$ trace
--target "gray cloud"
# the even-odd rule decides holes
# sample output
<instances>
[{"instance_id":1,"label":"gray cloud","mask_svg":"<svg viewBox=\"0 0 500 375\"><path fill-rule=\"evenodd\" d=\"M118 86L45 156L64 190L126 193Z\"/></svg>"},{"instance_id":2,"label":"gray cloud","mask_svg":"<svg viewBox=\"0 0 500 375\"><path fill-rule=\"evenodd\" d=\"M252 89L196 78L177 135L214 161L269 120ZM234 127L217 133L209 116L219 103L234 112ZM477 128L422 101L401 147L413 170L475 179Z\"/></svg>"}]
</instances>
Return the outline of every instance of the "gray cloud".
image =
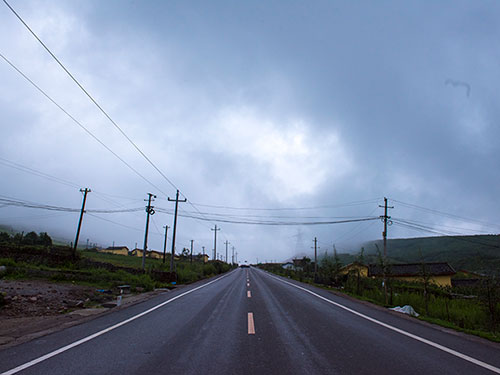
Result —
<instances>
[{"instance_id":1,"label":"gray cloud","mask_svg":"<svg viewBox=\"0 0 500 375\"><path fill-rule=\"evenodd\" d=\"M388 197L488 222L497 222L500 148L498 99L499 53L494 47L500 33L497 4L469 2L430 4L319 2L312 4L291 3L161 2L134 3L96 2L27 2L12 4L123 128L180 189L195 203L241 207L309 207ZM141 206L148 191L158 194L157 206L172 208L163 195L135 175L79 129L4 63L0 64L2 129L0 156L113 196L89 194L89 207ZM0 50L108 145L169 196L176 193L105 120L4 6L0 11L0 19L9 31L0 36ZM284 259L296 253L297 229L222 224L221 241L229 239L244 257ZM40 202L79 207L81 198L78 191L2 165L2 194ZM83 237L108 245L114 240L130 246L141 241L145 215L141 212L104 217L138 230L132 230L91 216L85 218ZM330 247L339 239L339 248L350 249L353 242L381 237L381 224L377 223L301 228L304 251L309 251L309 240L316 235ZM77 219L73 215L38 217L45 213L2 207L0 221L72 235ZM212 248L211 223L180 218L178 247L187 246L192 237L196 245ZM359 216L380 214L377 201L356 206L295 211L290 216ZM496 229L465 222L450 223L446 218L396 205L392 215L442 225L489 231ZM155 214L151 247L162 248L161 226L172 222L169 214ZM389 236L412 236L425 234L393 225ZM235 214L228 210L205 208L211 212ZM446 77L465 77L463 82ZM474 85L474 95L466 94ZM195 210L187 204L182 210Z\"/></svg>"}]
</instances>

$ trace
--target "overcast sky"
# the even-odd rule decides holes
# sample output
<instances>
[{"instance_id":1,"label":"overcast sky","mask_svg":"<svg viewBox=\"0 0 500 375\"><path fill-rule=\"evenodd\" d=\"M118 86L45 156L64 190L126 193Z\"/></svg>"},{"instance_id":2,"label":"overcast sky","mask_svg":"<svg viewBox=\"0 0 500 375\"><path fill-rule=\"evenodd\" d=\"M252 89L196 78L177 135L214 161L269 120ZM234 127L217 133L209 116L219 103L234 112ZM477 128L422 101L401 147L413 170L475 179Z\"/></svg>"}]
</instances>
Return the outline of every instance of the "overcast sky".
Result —
<instances>
[{"instance_id":1,"label":"overcast sky","mask_svg":"<svg viewBox=\"0 0 500 375\"><path fill-rule=\"evenodd\" d=\"M493 1L405 2L297 1L28 1L9 0L10 4L134 142L191 203L180 203L183 214L200 211L208 218L242 221L252 220L333 221L340 217L371 217L381 215L384 195L390 198L392 217L427 226L438 233L499 233L500 139L500 22L500 3ZM87 209L142 208L137 212L85 215L80 241L142 247L145 221L144 200L149 192L156 194L157 213L152 216L149 248L163 250L163 225L173 226L173 216L161 211L174 208L166 197L175 198L175 189L139 153L84 94L5 5L0 2L0 52L55 101L140 174L141 178L77 125L8 64L0 58L0 111L1 115L0 164L2 197L79 209L83 198L78 188L90 187ZM311 251L312 239L317 236L321 250L358 251L360 242L380 238L383 226L379 220L358 223L310 226L269 226L236 224L179 217L177 251L193 242L196 253L204 246L211 256L214 223L219 226L217 249L222 250L227 239L239 253L238 260L285 260ZM0 205L0 223L28 230L33 229L73 240L79 213L49 211ZM389 228L389 238L425 236L438 234L395 224ZM12 162L72 183L64 184L15 169ZM238 208L322 208L289 210L244 210L210 207L204 205ZM437 214L408 204L455 215Z\"/></svg>"}]
</instances>

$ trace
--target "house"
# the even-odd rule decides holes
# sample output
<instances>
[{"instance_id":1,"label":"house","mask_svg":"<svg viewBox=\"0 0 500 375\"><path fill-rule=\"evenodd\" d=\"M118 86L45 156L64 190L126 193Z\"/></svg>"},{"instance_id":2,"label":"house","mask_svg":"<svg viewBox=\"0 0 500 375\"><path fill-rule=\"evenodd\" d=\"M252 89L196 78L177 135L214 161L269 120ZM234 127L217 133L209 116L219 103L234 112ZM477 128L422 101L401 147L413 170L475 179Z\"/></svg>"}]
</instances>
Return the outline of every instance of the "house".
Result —
<instances>
[{"instance_id":1,"label":"house","mask_svg":"<svg viewBox=\"0 0 500 375\"><path fill-rule=\"evenodd\" d=\"M113 246L105 249L100 250L100 252L113 254L120 255L128 255L129 251L128 247L124 246Z\"/></svg>"},{"instance_id":2,"label":"house","mask_svg":"<svg viewBox=\"0 0 500 375\"><path fill-rule=\"evenodd\" d=\"M456 274L455 270L446 262L434 262L432 263L418 263L396 264L391 264L385 278L388 278L413 282L423 282L426 274L429 278L429 282L441 287L452 286L451 277ZM383 270L381 265L368 265L368 277L376 278L383 277Z\"/></svg>"},{"instance_id":3,"label":"house","mask_svg":"<svg viewBox=\"0 0 500 375\"><path fill-rule=\"evenodd\" d=\"M364 277L368 277L369 270L369 266L358 262L354 262L352 263L340 268L339 273L341 275L355 274L356 276L359 273L360 276Z\"/></svg>"},{"instance_id":4,"label":"house","mask_svg":"<svg viewBox=\"0 0 500 375\"><path fill-rule=\"evenodd\" d=\"M304 269L310 262L310 259L306 257L302 257L304 258L296 258L292 259L293 265L295 270L299 271Z\"/></svg>"},{"instance_id":5,"label":"house","mask_svg":"<svg viewBox=\"0 0 500 375\"><path fill-rule=\"evenodd\" d=\"M155 251L156 250L151 250L147 252L146 256L155 259L163 259L163 252Z\"/></svg>"},{"instance_id":6,"label":"house","mask_svg":"<svg viewBox=\"0 0 500 375\"><path fill-rule=\"evenodd\" d=\"M163 253L157 252L159 251L150 250L148 251L146 251L146 257L156 259L163 259ZM130 253L131 256L142 257L143 255L143 250L137 248L133 250Z\"/></svg>"},{"instance_id":7,"label":"house","mask_svg":"<svg viewBox=\"0 0 500 375\"><path fill-rule=\"evenodd\" d=\"M209 256L206 254L199 254L196 256L196 260L198 261L202 261L203 263L207 263L209 259Z\"/></svg>"},{"instance_id":8,"label":"house","mask_svg":"<svg viewBox=\"0 0 500 375\"><path fill-rule=\"evenodd\" d=\"M295 268L294 264L292 262L289 262L282 264L282 268L288 270L294 270Z\"/></svg>"}]
</instances>

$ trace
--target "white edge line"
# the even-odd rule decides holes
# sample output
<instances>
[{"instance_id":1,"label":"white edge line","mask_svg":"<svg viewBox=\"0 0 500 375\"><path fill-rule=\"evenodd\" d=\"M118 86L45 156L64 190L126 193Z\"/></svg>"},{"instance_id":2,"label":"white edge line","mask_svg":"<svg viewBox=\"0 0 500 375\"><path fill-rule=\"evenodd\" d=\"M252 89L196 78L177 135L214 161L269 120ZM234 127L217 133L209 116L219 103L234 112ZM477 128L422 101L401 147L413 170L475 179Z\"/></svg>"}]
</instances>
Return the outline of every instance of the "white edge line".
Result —
<instances>
[{"instance_id":1,"label":"white edge line","mask_svg":"<svg viewBox=\"0 0 500 375\"><path fill-rule=\"evenodd\" d=\"M7 371L0 373L0 375L11 375L33 366L39 363L75 347L102 335L139 318L184 296L218 281L232 273L231 272L207 283L185 292L153 307L145 311L123 321L100 331L84 338L67 345L40 357Z\"/></svg>"},{"instance_id":2,"label":"white edge line","mask_svg":"<svg viewBox=\"0 0 500 375\"><path fill-rule=\"evenodd\" d=\"M268 274L271 277L315 296L327 302L365 319L401 334L426 344L448 353L484 368L496 373L500 374L500 369L494 366L459 352L434 342L413 334L380 321L358 312L343 305L328 299L307 289L284 280L275 276Z\"/></svg>"}]
</instances>

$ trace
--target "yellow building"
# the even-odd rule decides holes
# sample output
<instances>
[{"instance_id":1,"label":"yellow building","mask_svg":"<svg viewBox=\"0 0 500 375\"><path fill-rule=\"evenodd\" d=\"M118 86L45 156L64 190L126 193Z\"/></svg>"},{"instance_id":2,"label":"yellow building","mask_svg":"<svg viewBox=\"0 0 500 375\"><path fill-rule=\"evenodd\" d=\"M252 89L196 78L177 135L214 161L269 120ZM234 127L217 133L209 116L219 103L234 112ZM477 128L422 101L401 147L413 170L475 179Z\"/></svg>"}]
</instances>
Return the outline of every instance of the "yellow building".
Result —
<instances>
[{"instance_id":1,"label":"yellow building","mask_svg":"<svg viewBox=\"0 0 500 375\"><path fill-rule=\"evenodd\" d=\"M147 252L146 256L155 259L163 259L163 253L161 253L157 251L152 250Z\"/></svg>"},{"instance_id":2,"label":"yellow building","mask_svg":"<svg viewBox=\"0 0 500 375\"><path fill-rule=\"evenodd\" d=\"M141 249L136 248L130 252L130 255L133 256L138 257L142 257L143 255L143 250Z\"/></svg>"},{"instance_id":3,"label":"yellow building","mask_svg":"<svg viewBox=\"0 0 500 375\"><path fill-rule=\"evenodd\" d=\"M357 275L359 271L359 275L363 277L368 277L369 267L369 266L363 264L358 262L354 262L343 267L339 270L339 274L342 275L354 274Z\"/></svg>"},{"instance_id":4,"label":"yellow building","mask_svg":"<svg viewBox=\"0 0 500 375\"><path fill-rule=\"evenodd\" d=\"M156 259L163 259L163 253L157 252L159 251L149 250L151 251L146 251L146 257ZM135 248L130 254L130 255L138 257L142 257L143 255L143 250L141 249Z\"/></svg>"},{"instance_id":5,"label":"yellow building","mask_svg":"<svg viewBox=\"0 0 500 375\"><path fill-rule=\"evenodd\" d=\"M116 246L114 247L109 247L100 251L100 252L113 254L120 255L128 255L129 249L125 246Z\"/></svg>"},{"instance_id":6,"label":"yellow building","mask_svg":"<svg viewBox=\"0 0 500 375\"><path fill-rule=\"evenodd\" d=\"M422 283L427 277L429 282L442 287L451 287L451 277L457 273L447 262L434 262L432 263L418 263L396 264L389 265L385 276L388 278L405 281ZM368 277L377 278L383 277L383 271L381 265L368 265Z\"/></svg>"}]
</instances>

